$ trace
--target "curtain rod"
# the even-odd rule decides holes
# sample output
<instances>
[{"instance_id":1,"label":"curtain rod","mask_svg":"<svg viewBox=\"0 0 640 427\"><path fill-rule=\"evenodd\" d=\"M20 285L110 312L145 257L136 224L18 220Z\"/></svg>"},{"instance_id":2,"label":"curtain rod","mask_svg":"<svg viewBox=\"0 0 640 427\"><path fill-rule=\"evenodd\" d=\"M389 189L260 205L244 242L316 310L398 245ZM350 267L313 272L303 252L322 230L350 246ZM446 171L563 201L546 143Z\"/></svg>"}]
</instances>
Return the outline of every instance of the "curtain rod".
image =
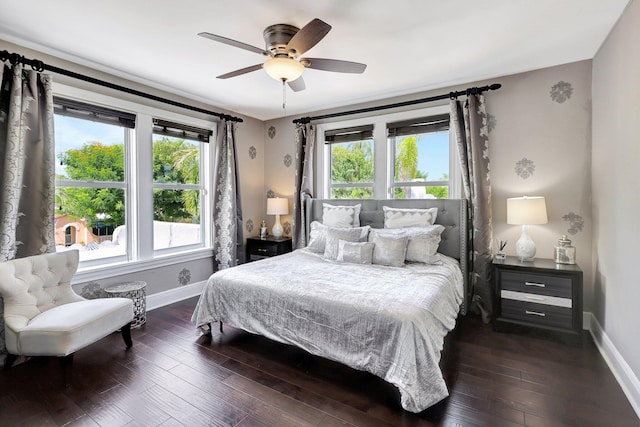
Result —
<instances>
[{"instance_id":1,"label":"curtain rod","mask_svg":"<svg viewBox=\"0 0 640 427\"><path fill-rule=\"evenodd\" d=\"M59 74L112 89L171 105L185 109L214 116L224 120L236 122L243 122L242 118L237 117L204 109L175 101L150 94L91 77L68 70L53 66L36 59L28 59L23 56L16 53L10 53L3 49L0 53L0 61L4 62L8 60L13 65L20 63L30 66L34 70L40 72L47 70Z\"/></svg>"},{"instance_id":2,"label":"curtain rod","mask_svg":"<svg viewBox=\"0 0 640 427\"><path fill-rule=\"evenodd\" d=\"M346 111L310 117L303 117L293 120L293 123L300 124L306 124L316 120L324 119L369 112L377 111L394 108L435 101L449 98L454 99L460 96L464 95L468 96L472 94L478 94L488 90L496 90L501 88L501 84L495 82L494 84L478 87L467 88L466 90L458 91L440 95L424 98L385 105Z\"/></svg>"}]
</instances>

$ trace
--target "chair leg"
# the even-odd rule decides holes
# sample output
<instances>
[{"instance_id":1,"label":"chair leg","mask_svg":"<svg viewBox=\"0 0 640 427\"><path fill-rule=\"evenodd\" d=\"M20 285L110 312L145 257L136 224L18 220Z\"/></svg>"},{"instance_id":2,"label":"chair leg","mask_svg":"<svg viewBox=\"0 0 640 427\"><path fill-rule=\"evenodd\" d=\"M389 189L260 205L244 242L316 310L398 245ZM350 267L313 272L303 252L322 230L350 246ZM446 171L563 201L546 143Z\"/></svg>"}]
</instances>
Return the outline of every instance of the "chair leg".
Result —
<instances>
[{"instance_id":1,"label":"chair leg","mask_svg":"<svg viewBox=\"0 0 640 427\"><path fill-rule=\"evenodd\" d=\"M131 330L131 322L121 328L121 333L127 349L131 347L132 347Z\"/></svg>"},{"instance_id":2,"label":"chair leg","mask_svg":"<svg viewBox=\"0 0 640 427\"><path fill-rule=\"evenodd\" d=\"M8 353L6 356L4 364L4 369L5 371L10 369L16 360L18 356L13 354Z\"/></svg>"}]
</instances>

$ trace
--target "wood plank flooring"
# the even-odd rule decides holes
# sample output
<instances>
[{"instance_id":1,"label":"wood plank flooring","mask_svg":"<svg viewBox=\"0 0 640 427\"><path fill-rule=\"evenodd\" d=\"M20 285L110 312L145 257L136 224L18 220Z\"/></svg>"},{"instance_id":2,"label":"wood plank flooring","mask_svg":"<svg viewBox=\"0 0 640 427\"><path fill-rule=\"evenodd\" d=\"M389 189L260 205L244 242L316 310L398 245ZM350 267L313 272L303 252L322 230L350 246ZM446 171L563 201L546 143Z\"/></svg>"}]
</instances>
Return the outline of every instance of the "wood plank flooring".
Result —
<instances>
[{"instance_id":1,"label":"wood plank flooring","mask_svg":"<svg viewBox=\"0 0 640 427\"><path fill-rule=\"evenodd\" d=\"M209 337L198 337L189 320L197 299L193 298L147 313L147 325L132 331L134 346L127 352L118 332L75 354L72 382L64 387L58 360L50 358L35 358L0 374L0 426L210 426L440 426L640 426L640 422L589 336L585 333L584 345L578 348L520 334L497 333L471 315L460 319L456 333L450 337L442 364L451 396L420 414L412 414L401 409L397 390L379 378L227 326L223 335L216 331Z\"/></svg>"}]
</instances>

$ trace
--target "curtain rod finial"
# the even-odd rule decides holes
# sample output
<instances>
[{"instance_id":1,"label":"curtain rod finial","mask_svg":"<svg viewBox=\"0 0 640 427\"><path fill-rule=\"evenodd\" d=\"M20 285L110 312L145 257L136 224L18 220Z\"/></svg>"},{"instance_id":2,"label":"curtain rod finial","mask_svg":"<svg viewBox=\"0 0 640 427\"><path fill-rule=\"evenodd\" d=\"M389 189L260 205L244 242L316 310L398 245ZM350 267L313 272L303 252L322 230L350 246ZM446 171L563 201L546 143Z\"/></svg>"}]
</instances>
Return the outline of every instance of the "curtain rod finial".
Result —
<instances>
[{"instance_id":1,"label":"curtain rod finial","mask_svg":"<svg viewBox=\"0 0 640 427\"><path fill-rule=\"evenodd\" d=\"M491 84L489 87L490 90L496 90L501 88L502 86L502 85L498 83L493 83L495 84Z\"/></svg>"}]
</instances>

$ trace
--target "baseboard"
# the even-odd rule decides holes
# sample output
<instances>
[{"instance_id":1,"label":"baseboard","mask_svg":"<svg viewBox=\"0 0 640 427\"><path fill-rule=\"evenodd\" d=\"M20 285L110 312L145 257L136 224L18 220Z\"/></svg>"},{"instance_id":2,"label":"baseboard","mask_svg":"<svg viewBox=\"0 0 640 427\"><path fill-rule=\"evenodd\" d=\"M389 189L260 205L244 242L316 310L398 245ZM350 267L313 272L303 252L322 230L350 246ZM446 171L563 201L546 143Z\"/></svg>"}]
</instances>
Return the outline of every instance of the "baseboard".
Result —
<instances>
[{"instance_id":1,"label":"baseboard","mask_svg":"<svg viewBox=\"0 0 640 427\"><path fill-rule=\"evenodd\" d=\"M591 312L583 312L584 328L589 330L598 349L617 380L639 418L640 418L640 381L604 331L597 319Z\"/></svg>"},{"instance_id":2,"label":"baseboard","mask_svg":"<svg viewBox=\"0 0 640 427\"><path fill-rule=\"evenodd\" d=\"M206 280L200 282L178 287L165 291L149 295L148 295L146 300L147 312L167 305L193 297L201 294L203 288L207 281Z\"/></svg>"}]
</instances>

